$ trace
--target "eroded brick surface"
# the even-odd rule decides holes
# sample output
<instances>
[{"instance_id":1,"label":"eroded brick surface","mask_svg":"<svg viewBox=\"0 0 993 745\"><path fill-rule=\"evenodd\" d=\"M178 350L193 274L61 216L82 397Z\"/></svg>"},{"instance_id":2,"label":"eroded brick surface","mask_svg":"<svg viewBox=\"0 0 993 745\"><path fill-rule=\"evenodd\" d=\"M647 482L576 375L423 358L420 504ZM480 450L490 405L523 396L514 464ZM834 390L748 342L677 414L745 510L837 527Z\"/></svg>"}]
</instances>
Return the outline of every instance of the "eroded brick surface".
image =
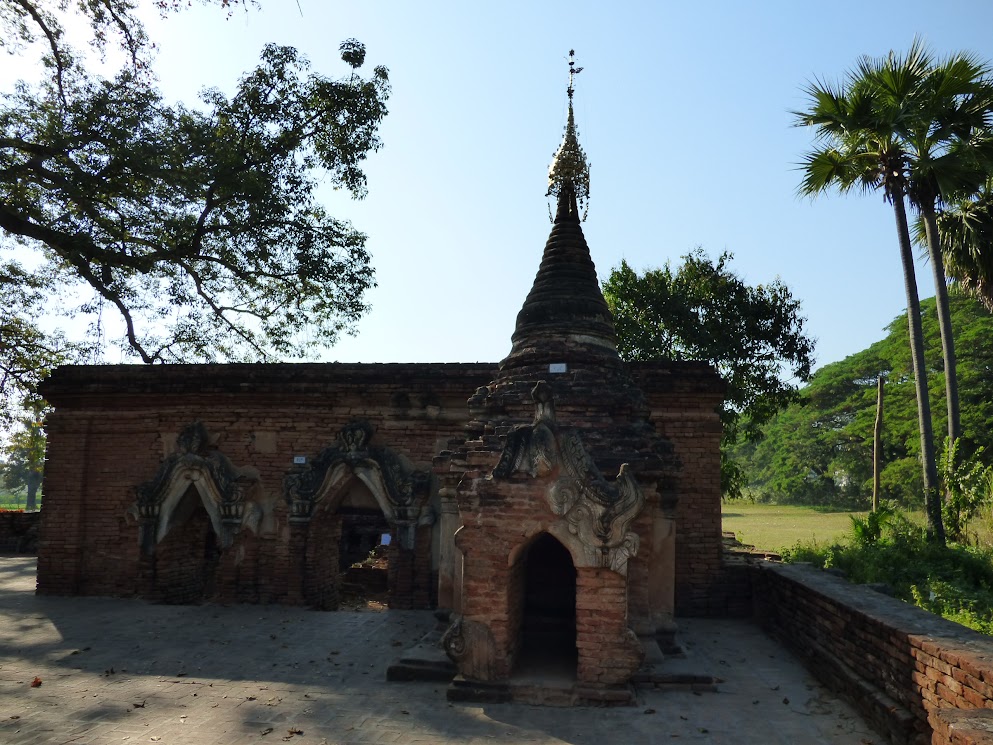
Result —
<instances>
[{"instance_id":1,"label":"eroded brick surface","mask_svg":"<svg viewBox=\"0 0 993 745\"><path fill-rule=\"evenodd\" d=\"M963 715L952 710L993 710L993 639L865 587L852 585L844 580L804 566L768 565L754 572L754 596L759 617L772 632L805 659L818 676L836 690L846 692L866 716L895 743L964 743L990 745L987 715Z\"/></svg>"}]
</instances>

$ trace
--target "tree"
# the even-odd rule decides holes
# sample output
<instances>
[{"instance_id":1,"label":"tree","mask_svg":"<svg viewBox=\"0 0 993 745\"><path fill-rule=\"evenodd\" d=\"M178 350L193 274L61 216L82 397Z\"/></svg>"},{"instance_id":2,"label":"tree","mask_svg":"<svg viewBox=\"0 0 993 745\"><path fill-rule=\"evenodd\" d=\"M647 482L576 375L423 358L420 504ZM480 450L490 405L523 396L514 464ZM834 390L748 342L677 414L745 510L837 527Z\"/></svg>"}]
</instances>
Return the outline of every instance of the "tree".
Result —
<instances>
[{"instance_id":1,"label":"tree","mask_svg":"<svg viewBox=\"0 0 993 745\"><path fill-rule=\"evenodd\" d=\"M27 494L25 509L31 511L37 509L37 493L42 481L46 440L42 424L43 405L36 401L28 411L28 415L20 418L21 428L12 435L3 449L3 461L0 461L0 479L7 488L15 490L25 489Z\"/></svg>"},{"instance_id":2,"label":"tree","mask_svg":"<svg viewBox=\"0 0 993 745\"><path fill-rule=\"evenodd\" d=\"M960 199L947 206L938 213L936 220L941 249L949 275L965 289L993 311L993 177L990 177L973 197Z\"/></svg>"},{"instance_id":3,"label":"tree","mask_svg":"<svg viewBox=\"0 0 993 745\"><path fill-rule=\"evenodd\" d=\"M879 372L886 375L886 423L882 433L881 498L910 507L919 504L922 480L915 386L910 349L907 343L908 319L905 313L892 320L883 339L843 360L820 367L800 391L798 400L779 413L763 428L764 437L754 445L745 443L735 448L734 455L743 464L744 478L750 492L759 500L865 509L870 505L875 415ZM957 348L962 400L962 438L958 441L957 462L993 462L993 376L988 375L993 362L993 315L978 302L962 293L952 291L950 301ZM937 396L942 389L940 332L935 299L922 300L922 325L929 390ZM936 426L945 424L939 417Z\"/></svg>"},{"instance_id":4,"label":"tree","mask_svg":"<svg viewBox=\"0 0 993 745\"><path fill-rule=\"evenodd\" d=\"M0 316L0 429L6 429L14 423L16 409L32 400L30 395L26 402L23 397L26 392L35 390L39 382L57 365L81 359L88 352L87 345L69 342L60 331L43 332L38 325L38 320L44 309L46 299L56 301L48 293L41 276L27 272L14 263L0 264L0 286L5 291L3 312Z\"/></svg>"},{"instance_id":5,"label":"tree","mask_svg":"<svg viewBox=\"0 0 993 745\"><path fill-rule=\"evenodd\" d=\"M25 43L45 41L44 62L53 73L36 86L23 83L0 97L0 249L30 251L36 267L6 259L0 269L0 286L5 296L23 284L30 289L20 314L6 325L13 330L0 361L17 372L40 359L28 373L9 374L2 382L30 387L46 367L74 350L63 341L40 332L35 320L40 299L83 297L67 310L97 314L106 306L122 320L122 348L144 362L249 360L304 356L353 331L355 322L366 309L362 295L374 283L363 233L327 213L314 195L319 179L360 199L367 191L362 161L380 146L377 130L385 114L389 88L387 69L378 66L367 79L359 75L366 51L355 39L341 43L340 52L351 71L337 81L309 71L307 61L290 47L266 46L258 67L243 77L231 99L216 90L205 91L201 109L165 103L150 73L150 46L128 0L88 0L80 5L92 25L95 45L105 47L116 34L128 60L111 79L88 73L78 53L63 43L62 1L0 0L0 19L10 37Z\"/></svg>"},{"instance_id":6,"label":"tree","mask_svg":"<svg viewBox=\"0 0 993 745\"><path fill-rule=\"evenodd\" d=\"M893 54L885 62L866 66L865 73L874 84L877 105L894 112L885 114L905 143L908 175L908 198L920 214L934 280L945 370L948 437L954 442L961 434L955 350L943 255L936 218L940 207L957 196L975 194L993 168L993 141L988 130L993 114L993 91L989 67L970 55L960 53L933 64L921 79L914 78L919 65L909 65L909 70L893 65ZM919 42L915 41L908 58L928 55Z\"/></svg>"},{"instance_id":7,"label":"tree","mask_svg":"<svg viewBox=\"0 0 993 745\"><path fill-rule=\"evenodd\" d=\"M832 188L845 192L858 188L864 191L881 190L885 199L894 208L904 280L918 409L924 496L929 533L938 543L944 543L930 403L924 360L920 310L905 201L911 188L910 155L907 149L905 111L895 102L916 96L933 67L932 58L917 41L905 57L892 53L881 59L863 57L841 87L817 81L805 89L811 104L807 110L795 113L797 125L815 127L817 146L805 158L802 165L803 177L799 191L806 195L815 195ZM888 81L895 91L894 95L884 95L882 80Z\"/></svg>"},{"instance_id":8,"label":"tree","mask_svg":"<svg viewBox=\"0 0 993 745\"><path fill-rule=\"evenodd\" d=\"M682 265L675 269L670 263L639 275L625 262L613 270L603 285L604 294L614 318L622 358L629 360L702 360L711 363L729 386L721 413L724 430L722 440L722 487L726 497L740 496L740 469L730 452L739 438L753 440L760 436L762 426L779 410L795 399L796 387L782 376L785 367L794 379L807 380L813 363L813 341L804 332L805 319L800 315L800 304L780 280L751 288L728 267L734 256L725 252L714 262L699 248L684 257Z\"/></svg>"}]
</instances>

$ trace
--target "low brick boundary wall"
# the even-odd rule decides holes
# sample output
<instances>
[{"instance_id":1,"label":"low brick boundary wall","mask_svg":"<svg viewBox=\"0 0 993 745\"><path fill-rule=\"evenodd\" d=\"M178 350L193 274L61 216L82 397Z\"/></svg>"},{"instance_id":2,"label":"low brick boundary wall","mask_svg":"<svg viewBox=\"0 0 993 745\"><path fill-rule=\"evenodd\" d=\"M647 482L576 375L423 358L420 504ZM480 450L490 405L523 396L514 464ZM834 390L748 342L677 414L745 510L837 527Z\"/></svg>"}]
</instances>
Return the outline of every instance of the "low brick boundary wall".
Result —
<instances>
[{"instance_id":1,"label":"low brick boundary wall","mask_svg":"<svg viewBox=\"0 0 993 745\"><path fill-rule=\"evenodd\" d=\"M933 741L934 745L989 745L993 740L993 711L987 708L967 710L946 708L937 710L932 718L934 729Z\"/></svg>"},{"instance_id":2,"label":"low brick boundary wall","mask_svg":"<svg viewBox=\"0 0 993 745\"><path fill-rule=\"evenodd\" d=\"M883 594L807 566L764 563L753 568L754 606L757 618L767 630L803 659L814 674L835 690L848 696L869 722L894 743L921 745L993 745L993 639Z\"/></svg>"},{"instance_id":3,"label":"low brick boundary wall","mask_svg":"<svg viewBox=\"0 0 993 745\"><path fill-rule=\"evenodd\" d=\"M0 511L0 554L7 553L37 553L38 533L41 512Z\"/></svg>"}]
</instances>

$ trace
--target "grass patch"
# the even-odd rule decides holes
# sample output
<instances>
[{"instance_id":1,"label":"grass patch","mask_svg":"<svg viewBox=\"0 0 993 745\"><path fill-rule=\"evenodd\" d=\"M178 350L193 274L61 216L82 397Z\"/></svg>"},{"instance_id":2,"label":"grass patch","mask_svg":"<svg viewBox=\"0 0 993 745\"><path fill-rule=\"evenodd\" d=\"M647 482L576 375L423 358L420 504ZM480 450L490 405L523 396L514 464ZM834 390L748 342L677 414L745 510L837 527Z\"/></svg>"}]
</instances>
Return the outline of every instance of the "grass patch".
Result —
<instances>
[{"instance_id":1,"label":"grass patch","mask_svg":"<svg viewBox=\"0 0 993 745\"><path fill-rule=\"evenodd\" d=\"M756 504L742 501L723 504L722 514L723 531L733 531L739 541L762 550L777 551L802 543L829 544L843 538L851 527L850 514L865 514L842 511L828 511L821 507L811 507L791 505Z\"/></svg>"},{"instance_id":2,"label":"grass patch","mask_svg":"<svg viewBox=\"0 0 993 745\"><path fill-rule=\"evenodd\" d=\"M0 510L20 510L24 509L26 502L26 491L14 492L0 488ZM40 507L41 501L39 492L38 505Z\"/></svg>"}]
</instances>

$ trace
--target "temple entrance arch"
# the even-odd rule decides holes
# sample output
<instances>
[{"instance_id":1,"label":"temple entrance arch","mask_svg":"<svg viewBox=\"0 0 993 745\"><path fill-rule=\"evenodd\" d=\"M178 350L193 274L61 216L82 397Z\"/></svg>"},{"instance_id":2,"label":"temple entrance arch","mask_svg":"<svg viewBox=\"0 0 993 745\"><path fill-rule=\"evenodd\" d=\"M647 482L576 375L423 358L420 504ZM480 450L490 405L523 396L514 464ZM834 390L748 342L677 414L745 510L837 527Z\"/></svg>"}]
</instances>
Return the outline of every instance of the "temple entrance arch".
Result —
<instances>
[{"instance_id":1,"label":"temple entrance arch","mask_svg":"<svg viewBox=\"0 0 993 745\"><path fill-rule=\"evenodd\" d=\"M157 542L152 568L153 580L152 599L161 602L178 604L195 603L212 598L215 593L216 575L222 553L221 538L213 517L206 507L207 502L193 482L174 500L169 512L162 515L161 536Z\"/></svg>"},{"instance_id":2,"label":"temple entrance arch","mask_svg":"<svg viewBox=\"0 0 993 745\"><path fill-rule=\"evenodd\" d=\"M357 480L347 490L338 508L342 521L342 537L339 551L340 563L343 570L365 560L380 546L390 546L392 527L372 492L364 482Z\"/></svg>"},{"instance_id":3,"label":"temple entrance arch","mask_svg":"<svg viewBox=\"0 0 993 745\"><path fill-rule=\"evenodd\" d=\"M429 474L416 468L406 458L390 448L369 445L374 432L368 422L354 420L338 433L335 444L322 450L312 459L287 475L284 481L285 499L290 508L291 553L298 557L303 577L303 601L320 609L336 609L341 599L340 574L350 566L345 563L378 533L380 537L389 532L387 594L389 607L406 608L429 607L433 580L430 565L430 528L435 516L428 503Z\"/></svg>"},{"instance_id":4,"label":"temple entrance arch","mask_svg":"<svg viewBox=\"0 0 993 745\"><path fill-rule=\"evenodd\" d=\"M155 544L160 544L170 533L179 528L190 516L198 505L202 507L209 519L209 523L220 542L224 542L224 527L218 505L223 501L217 486L209 473L202 468L195 465L186 465L174 470L159 503L157 520L154 529Z\"/></svg>"},{"instance_id":5,"label":"temple entrance arch","mask_svg":"<svg viewBox=\"0 0 993 745\"><path fill-rule=\"evenodd\" d=\"M519 595L520 621L517 666L518 672L526 672L532 668L559 672L575 678L578 657L577 648L576 603L577 572L570 551L551 534L542 531L522 551L515 566L516 581L511 583Z\"/></svg>"},{"instance_id":6,"label":"temple entrance arch","mask_svg":"<svg viewBox=\"0 0 993 745\"><path fill-rule=\"evenodd\" d=\"M375 496L364 480L353 474L349 478L341 479L334 486L335 492L319 502L308 524L305 569L305 595L309 604L320 610L336 610L345 598L351 603L367 599L386 604L390 594L388 567L392 552L393 528ZM376 561L368 561L374 553Z\"/></svg>"},{"instance_id":7,"label":"temple entrance arch","mask_svg":"<svg viewBox=\"0 0 993 745\"><path fill-rule=\"evenodd\" d=\"M175 450L165 458L152 480L135 486L136 499L127 512L137 521L140 550L139 592L163 602L176 603L197 602L214 595L216 574L223 555L244 526L254 533L257 529L262 510L256 501L260 488L258 473L254 468L236 468L230 460L211 445L213 439L202 422L197 421L185 427L176 438Z\"/></svg>"}]
</instances>

